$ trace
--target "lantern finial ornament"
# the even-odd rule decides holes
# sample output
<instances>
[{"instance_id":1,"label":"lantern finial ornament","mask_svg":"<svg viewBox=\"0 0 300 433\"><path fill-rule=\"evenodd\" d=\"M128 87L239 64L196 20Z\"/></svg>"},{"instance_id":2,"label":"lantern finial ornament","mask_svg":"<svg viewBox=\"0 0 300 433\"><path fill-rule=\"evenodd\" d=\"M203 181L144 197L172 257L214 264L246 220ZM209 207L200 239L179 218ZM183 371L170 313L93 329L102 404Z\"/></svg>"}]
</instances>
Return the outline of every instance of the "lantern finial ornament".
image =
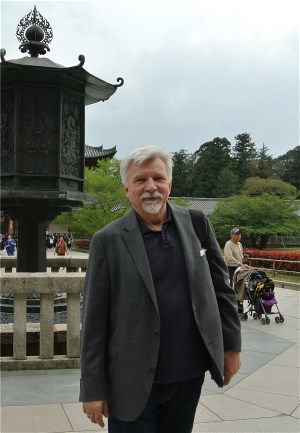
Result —
<instances>
[{"instance_id":1,"label":"lantern finial ornament","mask_svg":"<svg viewBox=\"0 0 300 433\"><path fill-rule=\"evenodd\" d=\"M34 6L34 9L28 14L21 19L17 27L16 31L16 35L17 39L21 42L20 49L23 53L28 52L33 57L37 57L40 55L46 54L47 51L50 51L48 44L52 41L53 37L53 32L51 27L48 21L37 11L36 6Z\"/></svg>"}]
</instances>

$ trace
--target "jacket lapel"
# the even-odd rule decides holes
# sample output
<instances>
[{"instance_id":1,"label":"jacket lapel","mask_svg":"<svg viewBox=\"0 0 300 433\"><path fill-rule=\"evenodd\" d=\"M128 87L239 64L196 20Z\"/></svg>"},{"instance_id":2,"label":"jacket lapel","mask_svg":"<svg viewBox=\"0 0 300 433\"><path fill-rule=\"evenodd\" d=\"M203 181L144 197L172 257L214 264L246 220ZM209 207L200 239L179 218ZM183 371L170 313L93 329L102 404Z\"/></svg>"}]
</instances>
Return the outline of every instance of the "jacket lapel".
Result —
<instances>
[{"instance_id":1,"label":"jacket lapel","mask_svg":"<svg viewBox=\"0 0 300 433\"><path fill-rule=\"evenodd\" d=\"M158 308L155 290L153 283L151 272L147 255L143 239L139 225L135 214L133 209L128 215L125 221L124 229L122 235L127 248L143 280L151 298L158 312Z\"/></svg>"},{"instance_id":2,"label":"jacket lapel","mask_svg":"<svg viewBox=\"0 0 300 433\"><path fill-rule=\"evenodd\" d=\"M197 249L197 245L195 239L195 235L189 212L187 208L176 207L169 203L173 220L174 220L180 238L183 251L185 257L187 274L189 283L190 290L193 291L194 285L194 271L195 267L194 258L195 249Z\"/></svg>"}]
</instances>

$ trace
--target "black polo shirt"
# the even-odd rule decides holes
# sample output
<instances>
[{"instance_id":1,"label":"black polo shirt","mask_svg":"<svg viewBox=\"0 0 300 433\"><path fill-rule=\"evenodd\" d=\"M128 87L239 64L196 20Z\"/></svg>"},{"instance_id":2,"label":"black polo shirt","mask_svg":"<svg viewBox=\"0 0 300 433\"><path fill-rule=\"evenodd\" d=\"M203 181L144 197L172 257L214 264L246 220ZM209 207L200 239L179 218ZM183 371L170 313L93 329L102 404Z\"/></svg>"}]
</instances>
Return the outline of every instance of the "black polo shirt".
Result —
<instances>
[{"instance_id":1,"label":"black polo shirt","mask_svg":"<svg viewBox=\"0 0 300 433\"><path fill-rule=\"evenodd\" d=\"M140 226L152 274L160 316L161 328L159 356L156 371L155 382L162 383L169 383L186 380L197 377L207 370L209 356L196 324L194 317L189 289L185 260L181 244L176 227L170 216L168 220L163 223L162 231L154 231L147 227L137 215Z\"/></svg>"}]
</instances>

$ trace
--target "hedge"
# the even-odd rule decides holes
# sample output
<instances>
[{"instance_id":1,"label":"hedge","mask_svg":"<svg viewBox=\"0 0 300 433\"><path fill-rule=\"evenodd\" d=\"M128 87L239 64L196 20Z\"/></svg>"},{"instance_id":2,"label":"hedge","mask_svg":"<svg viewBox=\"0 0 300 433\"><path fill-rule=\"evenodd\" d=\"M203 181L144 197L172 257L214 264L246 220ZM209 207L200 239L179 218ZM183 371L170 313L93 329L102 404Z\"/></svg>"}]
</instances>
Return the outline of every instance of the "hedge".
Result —
<instances>
[{"instance_id":1,"label":"hedge","mask_svg":"<svg viewBox=\"0 0 300 433\"><path fill-rule=\"evenodd\" d=\"M283 260L291 261L295 261L299 263L275 262L275 270L282 270L300 272L300 253L296 252L287 252L271 251L261 250L248 248L243 251L245 252L250 252L252 257L251 258L251 265L257 265L258 267L262 267L270 269L274 268L273 267L273 261L255 261L255 258L262 258L274 260L278 260L285 261Z\"/></svg>"},{"instance_id":2,"label":"hedge","mask_svg":"<svg viewBox=\"0 0 300 433\"><path fill-rule=\"evenodd\" d=\"M83 249L89 250L90 246L91 239L75 239L74 242L74 246L78 248Z\"/></svg>"},{"instance_id":3,"label":"hedge","mask_svg":"<svg viewBox=\"0 0 300 433\"><path fill-rule=\"evenodd\" d=\"M248 248L244 249L244 253L249 251L251 254L251 265L265 268L269 269L273 269L273 261L255 261L255 258L262 258L274 260L278 260L285 261L283 260L299 262L297 263L276 262L275 267L276 270L282 270L300 272L300 252L282 252L261 250ZM74 246L81 249L89 250L91 239L74 239Z\"/></svg>"}]
</instances>

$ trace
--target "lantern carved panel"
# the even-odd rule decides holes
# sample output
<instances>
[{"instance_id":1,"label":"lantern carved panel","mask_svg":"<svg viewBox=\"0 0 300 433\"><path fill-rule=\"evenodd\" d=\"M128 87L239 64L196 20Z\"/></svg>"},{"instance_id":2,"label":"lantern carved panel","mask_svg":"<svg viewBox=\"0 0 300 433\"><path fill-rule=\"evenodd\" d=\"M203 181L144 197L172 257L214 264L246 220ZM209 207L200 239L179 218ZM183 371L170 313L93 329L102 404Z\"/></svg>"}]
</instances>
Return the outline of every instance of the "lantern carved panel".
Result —
<instances>
[{"instance_id":1,"label":"lantern carved panel","mask_svg":"<svg viewBox=\"0 0 300 433\"><path fill-rule=\"evenodd\" d=\"M64 90L62 97L62 132L61 155L61 175L76 178L82 178L82 161L84 157L83 153L84 151L84 145L82 135L82 131L84 103L82 96Z\"/></svg>"},{"instance_id":2,"label":"lantern carved panel","mask_svg":"<svg viewBox=\"0 0 300 433\"><path fill-rule=\"evenodd\" d=\"M14 139L15 123L14 119L15 99L15 93L14 89L6 89L2 91L1 118L1 173L4 175L13 175L14 171ZM10 182L8 178L3 180L2 185L5 183Z\"/></svg>"},{"instance_id":3,"label":"lantern carved panel","mask_svg":"<svg viewBox=\"0 0 300 433\"><path fill-rule=\"evenodd\" d=\"M25 87L20 95L19 114L20 123L18 168L20 174L30 175L53 175L57 174L57 164L58 136L57 122L58 92L51 88Z\"/></svg>"}]
</instances>

